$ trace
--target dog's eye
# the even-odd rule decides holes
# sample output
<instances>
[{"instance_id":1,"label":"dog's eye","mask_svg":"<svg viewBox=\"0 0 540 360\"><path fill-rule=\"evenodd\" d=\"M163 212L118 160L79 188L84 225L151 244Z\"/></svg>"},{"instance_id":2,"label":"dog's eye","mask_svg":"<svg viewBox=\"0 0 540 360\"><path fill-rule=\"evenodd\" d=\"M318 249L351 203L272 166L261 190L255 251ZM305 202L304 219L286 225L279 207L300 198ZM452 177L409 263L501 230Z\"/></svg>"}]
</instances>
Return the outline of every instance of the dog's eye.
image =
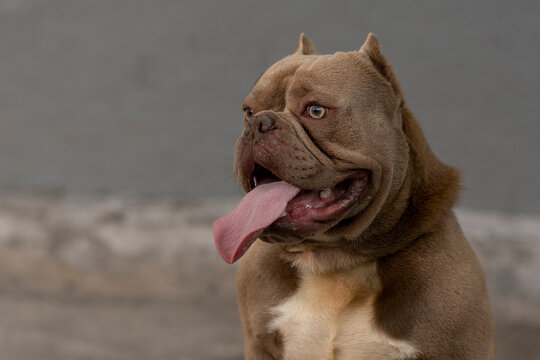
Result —
<instances>
[{"instance_id":1,"label":"dog's eye","mask_svg":"<svg viewBox=\"0 0 540 360\"><path fill-rule=\"evenodd\" d=\"M253 110L250 108L245 108L244 111L246 118L251 118L253 115Z\"/></svg>"},{"instance_id":2,"label":"dog's eye","mask_svg":"<svg viewBox=\"0 0 540 360\"><path fill-rule=\"evenodd\" d=\"M312 118L317 119L322 119L326 114L326 110L327 109L322 106L318 105L309 105L306 110L307 114Z\"/></svg>"}]
</instances>

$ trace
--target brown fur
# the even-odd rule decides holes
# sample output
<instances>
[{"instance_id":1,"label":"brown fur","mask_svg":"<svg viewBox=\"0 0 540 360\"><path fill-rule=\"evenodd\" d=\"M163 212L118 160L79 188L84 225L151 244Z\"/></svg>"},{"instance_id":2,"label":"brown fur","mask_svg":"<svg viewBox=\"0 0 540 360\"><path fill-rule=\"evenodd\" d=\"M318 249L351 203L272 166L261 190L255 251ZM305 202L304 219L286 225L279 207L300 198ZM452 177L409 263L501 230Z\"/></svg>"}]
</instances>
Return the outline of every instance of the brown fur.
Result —
<instances>
[{"instance_id":1,"label":"brown fur","mask_svg":"<svg viewBox=\"0 0 540 360\"><path fill-rule=\"evenodd\" d=\"M418 123L406 106L402 90L390 65L381 52L375 35L370 34L359 52L320 56L314 44L302 34L294 53L274 65L261 76L254 89L246 98L244 106L253 109L255 116L245 120L245 129L237 144L235 160L235 171L244 188L249 191L249 167L244 165L254 160L283 179L305 189L324 189L359 169L368 169L371 175L369 189L365 196L340 219L323 224L309 233L278 233L266 231L246 254L240 265L237 278L239 306L245 332L245 359L263 359L302 358L300 350L285 347L291 336L282 336L290 328L270 326L278 309L308 284L307 278L323 279L331 276L358 285L343 290L351 299L339 305L331 294L317 293L317 303L333 305L337 312L328 315L318 329L337 329L333 339L332 359L349 359L355 352L369 359L403 358L398 356L414 356L419 359L493 359L492 323L482 269L463 235L452 211L460 186L458 170L438 160L431 150ZM326 119L320 121L302 117L301 110L314 101L330 109ZM275 130L265 133L255 131L263 114L275 118ZM359 304L368 304L361 313L372 312L373 328L354 322L367 320L353 311ZM358 344L375 344L373 350L357 349L350 338L350 327L358 326ZM373 265L377 272L358 273L353 270ZM358 277L374 277L368 281ZM370 282L381 286L367 286Z\"/></svg>"}]
</instances>

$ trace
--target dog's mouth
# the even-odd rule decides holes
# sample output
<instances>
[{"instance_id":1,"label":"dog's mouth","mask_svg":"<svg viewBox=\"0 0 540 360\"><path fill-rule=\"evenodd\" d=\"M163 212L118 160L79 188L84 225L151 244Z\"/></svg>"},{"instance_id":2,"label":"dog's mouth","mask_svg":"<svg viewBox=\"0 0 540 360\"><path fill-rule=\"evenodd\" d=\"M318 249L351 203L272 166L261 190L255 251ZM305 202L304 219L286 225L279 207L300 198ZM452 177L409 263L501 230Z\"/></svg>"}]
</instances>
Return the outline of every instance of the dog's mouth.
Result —
<instances>
[{"instance_id":1,"label":"dog's mouth","mask_svg":"<svg viewBox=\"0 0 540 360\"><path fill-rule=\"evenodd\" d=\"M345 218L352 207L359 202L368 189L369 171L363 170L345 174L333 185L322 189L313 190L303 189L281 179L267 169L255 163L248 175L248 182L250 190L236 207L228 214L217 220L214 224L214 236L216 247L225 261L232 263L239 259L262 233L264 241L268 239L268 235L277 235L281 243L289 240L281 240L280 234L293 234L296 242L307 236L324 230L334 225Z\"/></svg>"},{"instance_id":2,"label":"dog's mouth","mask_svg":"<svg viewBox=\"0 0 540 360\"><path fill-rule=\"evenodd\" d=\"M345 175L340 181L333 185L319 190L311 190L301 189L297 195L287 203L286 207L282 214L268 228L267 232L278 231L284 231L302 233L306 233L315 231L322 225L342 218L349 209L360 200L366 191L369 179L369 172L365 170ZM255 163L252 180L252 186L256 187L260 185L281 181L282 180L269 170Z\"/></svg>"}]
</instances>

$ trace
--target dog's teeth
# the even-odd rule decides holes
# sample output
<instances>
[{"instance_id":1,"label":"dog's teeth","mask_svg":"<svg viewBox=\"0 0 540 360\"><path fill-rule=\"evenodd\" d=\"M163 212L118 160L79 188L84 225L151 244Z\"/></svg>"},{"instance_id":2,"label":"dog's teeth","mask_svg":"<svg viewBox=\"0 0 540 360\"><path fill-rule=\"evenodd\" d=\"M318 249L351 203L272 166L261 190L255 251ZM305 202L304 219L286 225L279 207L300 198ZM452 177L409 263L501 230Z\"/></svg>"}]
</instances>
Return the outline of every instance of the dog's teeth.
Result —
<instances>
[{"instance_id":1,"label":"dog's teeth","mask_svg":"<svg viewBox=\"0 0 540 360\"><path fill-rule=\"evenodd\" d=\"M257 185L257 180L255 176L253 178L254 187L258 186Z\"/></svg>"},{"instance_id":2,"label":"dog's teeth","mask_svg":"<svg viewBox=\"0 0 540 360\"><path fill-rule=\"evenodd\" d=\"M319 197L322 199L328 198L330 195L332 191L332 189L330 188L326 188L322 190L321 190L319 194Z\"/></svg>"},{"instance_id":3,"label":"dog's teeth","mask_svg":"<svg viewBox=\"0 0 540 360\"><path fill-rule=\"evenodd\" d=\"M280 217L285 217L287 214L286 210L285 212L284 210Z\"/></svg>"}]
</instances>

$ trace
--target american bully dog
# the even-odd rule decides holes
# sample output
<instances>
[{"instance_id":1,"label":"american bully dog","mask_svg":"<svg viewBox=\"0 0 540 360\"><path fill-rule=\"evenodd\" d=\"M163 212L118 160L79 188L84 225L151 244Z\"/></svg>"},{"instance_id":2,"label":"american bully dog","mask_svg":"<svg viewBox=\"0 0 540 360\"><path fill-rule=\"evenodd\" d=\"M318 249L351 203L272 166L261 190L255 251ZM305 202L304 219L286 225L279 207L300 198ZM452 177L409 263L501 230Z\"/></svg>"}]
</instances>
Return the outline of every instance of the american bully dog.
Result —
<instances>
[{"instance_id":1,"label":"american bully dog","mask_svg":"<svg viewBox=\"0 0 540 360\"><path fill-rule=\"evenodd\" d=\"M233 211L214 223L214 232L217 249L226 261L232 263L244 255L237 272L238 301L245 334L245 359L370 359L435 359L484 360L493 358L492 321L483 272L460 227L452 210L460 188L460 173L453 167L442 163L432 152L417 121L407 107L402 90L388 61L382 54L375 36L371 33L359 51L320 55L312 42L302 33L293 54L279 61L264 72L244 101L244 129L236 145L234 172L247 194Z\"/></svg>"}]
</instances>

